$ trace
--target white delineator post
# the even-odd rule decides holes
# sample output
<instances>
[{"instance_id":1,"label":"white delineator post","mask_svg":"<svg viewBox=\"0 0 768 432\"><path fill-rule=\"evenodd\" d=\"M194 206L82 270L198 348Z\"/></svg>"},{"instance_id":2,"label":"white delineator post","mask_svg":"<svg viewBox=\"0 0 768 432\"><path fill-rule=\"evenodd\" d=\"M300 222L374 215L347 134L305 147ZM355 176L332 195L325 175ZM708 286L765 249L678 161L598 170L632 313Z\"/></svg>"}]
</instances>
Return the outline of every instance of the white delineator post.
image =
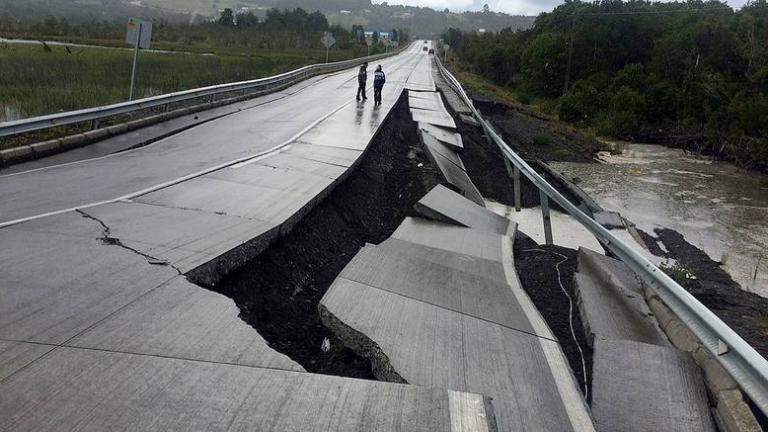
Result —
<instances>
[{"instance_id":1,"label":"white delineator post","mask_svg":"<svg viewBox=\"0 0 768 432\"><path fill-rule=\"evenodd\" d=\"M137 70L139 50L150 48L152 33L152 22L134 18L130 18L127 25L126 42L130 45L134 46L134 52L129 95L128 101L133 100L135 91L135 85Z\"/></svg>"},{"instance_id":2,"label":"white delineator post","mask_svg":"<svg viewBox=\"0 0 768 432\"><path fill-rule=\"evenodd\" d=\"M140 21L138 24L138 30L136 34L135 46L134 51L132 71L131 76L129 97L129 101L133 100L135 85L135 81L137 65L139 51L140 49L141 36L143 27L143 25Z\"/></svg>"}]
</instances>

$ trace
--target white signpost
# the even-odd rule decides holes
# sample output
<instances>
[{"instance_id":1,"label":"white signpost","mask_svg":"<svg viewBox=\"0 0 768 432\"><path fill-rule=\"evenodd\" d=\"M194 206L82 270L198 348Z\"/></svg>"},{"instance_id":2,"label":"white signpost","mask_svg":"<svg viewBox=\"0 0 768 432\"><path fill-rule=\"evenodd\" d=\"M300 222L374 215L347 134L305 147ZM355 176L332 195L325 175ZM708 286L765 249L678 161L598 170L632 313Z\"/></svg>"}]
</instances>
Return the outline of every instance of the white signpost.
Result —
<instances>
[{"instance_id":1,"label":"white signpost","mask_svg":"<svg viewBox=\"0 0 768 432\"><path fill-rule=\"evenodd\" d=\"M444 44L444 49L445 53L444 57L444 61L447 65L447 58L448 52L450 48L450 45L448 44ZM438 57L439 59L439 56Z\"/></svg>"},{"instance_id":2,"label":"white signpost","mask_svg":"<svg viewBox=\"0 0 768 432\"><path fill-rule=\"evenodd\" d=\"M326 31L321 39L322 44L326 47L326 63L330 62L329 61L329 49L334 45L336 41L332 34L333 33L327 32Z\"/></svg>"},{"instance_id":3,"label":"white signpost","mask_svg":"<svg viewBox=\"0 0 768 432\"><path fill-rule=\"evenodd\" d=\"M130 18L127 25L126 43L135 47L131 77L129 97L129 101L133 100L137 67L138 55L140 49L146 49L150 48L150 45L152 33L152 23L144 20L134 18Z\"/></svg>"},{"instance_id":4,"label":"white signpost","mask_svg":"<svg viewBox=\"0 0 768 432\"><path fill-rule=\"evenodd\" d=\"M366 43L368 50L368 56L370 56L370 49L373 43L371 38L370 37L366 37Z\"/></svg>"}]
</instances>

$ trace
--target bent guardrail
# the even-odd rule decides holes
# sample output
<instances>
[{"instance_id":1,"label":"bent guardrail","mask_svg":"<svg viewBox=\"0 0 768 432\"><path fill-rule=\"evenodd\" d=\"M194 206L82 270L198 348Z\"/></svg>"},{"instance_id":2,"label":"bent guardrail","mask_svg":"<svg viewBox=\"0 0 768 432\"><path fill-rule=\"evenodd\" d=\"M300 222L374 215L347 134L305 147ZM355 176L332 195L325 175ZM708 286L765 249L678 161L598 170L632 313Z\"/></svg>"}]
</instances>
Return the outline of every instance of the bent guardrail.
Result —
<instances>
[{"instance_id":1,"label":"bent guardrail","mask_svg":"<svg viewBox=\"0 0 768 432\"><path fill-rule=\"evenodd\" d=\"M506 159L518 169L545 195L556 202L567 212L578 221L647 283L696 336L764 414L768 415L768 361L713 313L677 283L636 250L624 242L577 207L551 185L505 143L490 124L484 119L458 81L435 56L439 71L448 84L453 87L470 109L488 137L497 145Z\"/></svg>"},{"instance_id":2,"label":"bent guardrail","mask_svg":"<svg viewBox=\"0 0 768 432\"><path fill-rule=\"evenodd\" d=\"M293 84L313 76L338 71L352 67L363 61L372 61L396 55L409 47L407 46L398 51L331 63L310 65L278 75L253 80L210 86L156 96L98 107L60 113L0 123L0 137L9 136L61 126L90 121L97 122L102 119L145 109L157 107L163 107L173 103L208 97L214 97L220 94L262 89L267 90L271 88Z\"/></svg>"}]
</instances>

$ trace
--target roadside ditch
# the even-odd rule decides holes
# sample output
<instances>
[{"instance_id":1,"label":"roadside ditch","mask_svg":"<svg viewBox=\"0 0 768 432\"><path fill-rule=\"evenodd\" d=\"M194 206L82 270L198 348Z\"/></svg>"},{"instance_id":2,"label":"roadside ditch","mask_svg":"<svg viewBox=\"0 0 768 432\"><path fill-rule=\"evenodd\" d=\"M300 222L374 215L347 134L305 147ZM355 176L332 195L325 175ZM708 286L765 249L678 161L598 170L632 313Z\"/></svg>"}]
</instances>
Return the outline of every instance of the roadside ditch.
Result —
<instances>
[{"instance_id":1,"label":"roadside ditch","mask_svg":"<svg viewBox=\"0 0 768 432\"><path fill-rule=\"evenodd\" d=\"M286 235L280 238L262 253L230 273L215 285L208 288L232 298L240 309L242 319L257 330L272 348L288 356L310 372L358 378L374 379L369 361L355 354L321 323L318 311L318 303L338 274L366 243L380 243L393 233L405 217L417 215L412 205L442 180L439 171L431 165L418 140L416 126L411 120L407 98L404 93L385 122L358 166L316 207L312 210ZM370 103L365 109L374 109Z\"/></svg>"}]
</instances>

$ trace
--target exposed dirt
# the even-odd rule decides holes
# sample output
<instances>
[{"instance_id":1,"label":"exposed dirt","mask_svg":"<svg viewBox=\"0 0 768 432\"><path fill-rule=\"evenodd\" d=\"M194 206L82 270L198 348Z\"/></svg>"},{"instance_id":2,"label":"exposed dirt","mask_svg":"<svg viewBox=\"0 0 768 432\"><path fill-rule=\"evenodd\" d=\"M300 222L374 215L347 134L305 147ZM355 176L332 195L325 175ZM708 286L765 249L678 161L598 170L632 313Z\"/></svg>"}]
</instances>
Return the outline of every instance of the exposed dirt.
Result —
<instances>
[{"instance_id":1,"label":"exposed dirt","mask_svg":"<svg viewBox=\"0 0 768 432\"><path fill-rule=\"evenodd\" d=\"M587 343L578 309L575 303L575 296L573 280L577 267L577 251L559 246L539 245L527 236L518 231L514 244L515 266L523 287L559 341L582 392L585 390L584 374L579 346L583 353L586 366L586 385L591 387L592 373L592 351ZM573 328L578 344L574 342L571 329L570 306L568 295L573 301ZM560 280L555 269L559 262ZM563 293L560 282L567 293ZM568 257L565 261L562 256ZM591 391L588 398L591 400Z\"/></svg>"},{"instance_id":2,"label":"exposed dirt","mask_svg":"<svg viewBox=\"0 0 768 432\"><path fill-rule=\"evenodd\" d=\"M473 97L475 105L483 114L486 119L491 121L505 140L523 157L527 159L538 159L548 161L587 162L594 161L597 152L604 149L602 144L592 137L588 136L571 126L538 112L522 104L512 106L478 97Z\"/></svg>"},{"instance_id":3,"label":"exposed dirt","mask_svg":"<svg viewBox=\"0 0 768 432\"><path fill-rule=\"evenodd\" d=\"M762 355L768 359L768 299L743 290L722 268L718 262L714 261L703 251L686 241L683 235L671 229L659 228L654 230L657 237L645 232L641 234L647 243L654 243L659 240L670 253L665 253L658 249L651 250L655 255L673 259L681 263L693 273L696 278L683 281L682 286L733 329Z\"/></svg>"},{"instance_id":4,"label":"exposed dirt","mask_svg":"<svg viewBox=\"0 0 768 432\"><path fill-rule=\"evenodd\" d=\"M379 243L389 237L406 216L416 216L412 205L438 183L440 176L423 153L417 138L415 124L411 121L406 98L402 98L358 167L326 198L304 218L290 233L279 239L263 253L226 277L212 289L233 298L241 311L241 317L256 329L272 348L287 355L311 372L351 377L374 379L369 361L356 355L322 325L318 311L319 301L341 270L366 243ZM326 352L321 347L326 337L330 342L330 349Z\"/></svg>"}]
</instances>

